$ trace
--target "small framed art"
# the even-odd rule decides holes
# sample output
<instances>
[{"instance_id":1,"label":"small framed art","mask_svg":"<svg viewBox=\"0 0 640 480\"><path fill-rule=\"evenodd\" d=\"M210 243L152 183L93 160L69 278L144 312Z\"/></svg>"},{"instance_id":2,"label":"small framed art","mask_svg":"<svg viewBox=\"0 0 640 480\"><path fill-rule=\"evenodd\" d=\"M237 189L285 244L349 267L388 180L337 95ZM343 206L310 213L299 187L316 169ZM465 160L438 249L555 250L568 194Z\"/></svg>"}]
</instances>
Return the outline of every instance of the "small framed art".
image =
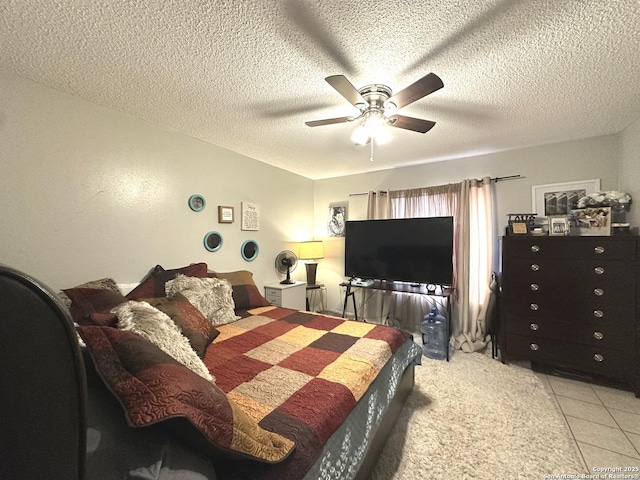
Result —
<instances>
[{"instance_id":1,"label":"small framed art","mask_svg":"<svg viewBox=\"0 0 640 480\"><path fill-rule=\"evenodd\" d=\"M218 223L234 223L234 207L230 206L218 206Z\"/></svg>"},{"instance_id":2,"label":"small framed art","mask_svg":"<svg viewBox=\"0 0 640 480\"><path fill-rule=\"evenodd\" d=\"M259 231L259 220L260 212L259 205L255 203L249 202L241 202L241 230L250 231Z\"/></svg>"},{"instance_id":3,"label":"small framed art","mask_svg":"<svg viewBox=\"0 0 640 480\"><path fill-rule=\"evenodd\" d=\"M564 236L569 235L570 228L569 223L568 216L564 215L560 215L556 216L549 216L549 236Z\"/></svg>"}]
</instances>

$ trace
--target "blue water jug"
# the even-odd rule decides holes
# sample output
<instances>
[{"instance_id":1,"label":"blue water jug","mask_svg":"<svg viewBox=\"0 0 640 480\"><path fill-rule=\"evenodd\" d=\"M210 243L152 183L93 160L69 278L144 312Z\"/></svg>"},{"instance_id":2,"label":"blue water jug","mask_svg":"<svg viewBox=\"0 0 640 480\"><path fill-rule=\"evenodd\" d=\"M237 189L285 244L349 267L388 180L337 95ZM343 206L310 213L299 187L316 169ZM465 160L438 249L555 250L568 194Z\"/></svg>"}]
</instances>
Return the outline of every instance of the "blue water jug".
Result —
<instances>
[{"instance_id":1,"label":"blue water jug","mask_svg":"<svg viewBox=\"0 0 640 480\"><path fill-rule=\"evenodd\" d=\"M425 315L421 325L421 329L423 345L423 355L432 359L442 360L446 359L446 355L448 346L448 336L446 326L446 321L445 317L437 313L436 307L432 307L430 314Z\"/></svg>"}]
</instances>

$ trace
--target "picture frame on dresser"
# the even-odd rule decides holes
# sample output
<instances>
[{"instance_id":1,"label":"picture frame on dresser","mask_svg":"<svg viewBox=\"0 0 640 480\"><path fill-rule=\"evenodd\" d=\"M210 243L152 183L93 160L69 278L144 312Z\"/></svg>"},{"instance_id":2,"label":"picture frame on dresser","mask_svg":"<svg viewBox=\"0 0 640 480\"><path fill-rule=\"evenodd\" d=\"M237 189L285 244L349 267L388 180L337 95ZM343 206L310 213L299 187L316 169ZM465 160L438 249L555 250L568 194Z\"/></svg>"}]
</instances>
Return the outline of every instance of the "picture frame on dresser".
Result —
<instances>
[{"instance_id":1,"label":"picture frame on dresser","mask_svg":"<svg viewBox=\"0 0 640 480\"><path fill-rule=\"evenodd\" d=\"M548 217L549 228L548 232L550 236L565 236L569 234L570 230L570 226L568 216L564 215L560 215L556 216L552 216Z\"/></svg>"},{"instance_id":2,"label":"picture frame on dresser","mask_svg":"<svg viewBox=\"0 0 640 480\"><path fill-rule=\"evenodd\" d=\"M600 190L600 179L591 179L587 180L566 182L532 186L532 208L538 217L538 223L548 223L547 217L558 215L568 215L570 211L576 209L579 199L589 194Z\"/></svg>"},{"instance_id":3,"label":"picture frame on dresser","mask_svg":"<svg viewBox=\"0 0 640 480\"><path fill-rule=\"evenodd\" d=\"M580 236L608 236L612 235L611 207L590 207L582 209L572 210L570 215L573 225L572 234Z\"/></svg>"}]
</instances>

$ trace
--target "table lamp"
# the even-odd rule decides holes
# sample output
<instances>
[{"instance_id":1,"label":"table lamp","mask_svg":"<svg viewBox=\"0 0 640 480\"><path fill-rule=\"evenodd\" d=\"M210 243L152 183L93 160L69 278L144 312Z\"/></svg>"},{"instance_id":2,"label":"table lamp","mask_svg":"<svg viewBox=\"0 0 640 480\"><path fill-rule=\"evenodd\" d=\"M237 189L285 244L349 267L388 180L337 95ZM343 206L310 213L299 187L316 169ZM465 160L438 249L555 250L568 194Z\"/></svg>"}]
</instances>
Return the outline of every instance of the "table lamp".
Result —
<instances>
[{"instance_id":1,"label":"table lamp","mask_svg":"<svg viewBox=\"0 0 640 480\"><path fill-rule=\"evenodd\" d=\"M323 245L322 241L307 241L300 243L299 254L300 252L299 259L304 260L311 260L306 262L307 281L307 285L311 286L316 285L316 280L317 262L314 260L323 258Z\"/></svg>"}]
</instances>

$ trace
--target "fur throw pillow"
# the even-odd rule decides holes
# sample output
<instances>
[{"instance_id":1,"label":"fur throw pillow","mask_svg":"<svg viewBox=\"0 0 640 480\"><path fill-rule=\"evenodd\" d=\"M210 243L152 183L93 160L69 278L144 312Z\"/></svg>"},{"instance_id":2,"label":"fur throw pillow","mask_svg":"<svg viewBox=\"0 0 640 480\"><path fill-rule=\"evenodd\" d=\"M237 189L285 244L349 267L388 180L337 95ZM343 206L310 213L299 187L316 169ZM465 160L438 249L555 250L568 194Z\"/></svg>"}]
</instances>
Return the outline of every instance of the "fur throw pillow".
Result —
<instances>
[{"instance_id":1,"label":"fur throw pillow","mask_svg":"<svg viewBox=\"0 0 640 480\"><path fill-rule=\"evenodd\" d=\"M207 380L215 382L214 378L210 373L205 365L192 348L188 340L181 332L169 316L145 302L129 301L112 309L111 312L115 314L118 320L117 327L122 330L131 331L150 341L177 361Z\"/></svg>"},{"instance_id":2,"label":"fur throw pillow","mask_svg":"<svg viewBox=\"0 0 640 480\"><path fill-rule=\"evenodd\" d=\"M232 295L232 288L230 283L226 279L212 278L206 278L190 277L179 274L172 280L166 282L165 287L167 296L171 297L180 292L193 305L214 325L220 325L233 322L239 318L235 313L235 306Z\"/></svg>"}]
</instances>

